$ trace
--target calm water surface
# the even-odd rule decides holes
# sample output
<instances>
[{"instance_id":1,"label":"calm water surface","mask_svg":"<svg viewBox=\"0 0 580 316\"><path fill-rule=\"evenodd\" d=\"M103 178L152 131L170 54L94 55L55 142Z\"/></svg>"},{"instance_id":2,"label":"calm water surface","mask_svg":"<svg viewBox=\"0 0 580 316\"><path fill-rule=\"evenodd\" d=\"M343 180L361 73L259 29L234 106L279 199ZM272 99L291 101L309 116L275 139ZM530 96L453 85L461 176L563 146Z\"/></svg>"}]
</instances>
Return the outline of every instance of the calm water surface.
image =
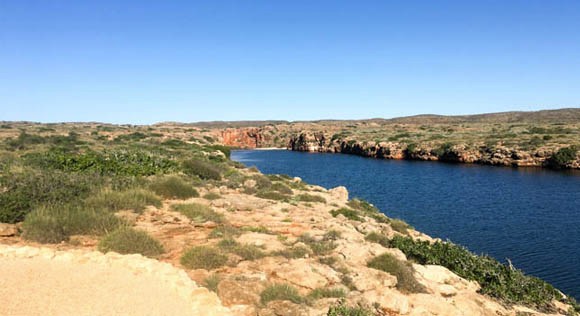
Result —
<instances>
[{"instance_id":1,"label":"calm water surface","mask_svg":"<svg viewBox=\"0 0 580 316\"><path fill-rule=\"evenodd\" d=\"M240 151L232 152L232 159L258 168L264 173L278 173L301 177L306 182L330 188L342 185L347 186L351 197L361 197L374 204L390 217L402 218L419 230L432 236L450 240L463 245L477 253L486 253L502 261L509 258L516 267L550 282L563 291L580 299L580 172L559 172L536 169L523 169L413 161L377 160L348 155L300 153L282 150L268 151Z\"/></svg>"}]
</instances>

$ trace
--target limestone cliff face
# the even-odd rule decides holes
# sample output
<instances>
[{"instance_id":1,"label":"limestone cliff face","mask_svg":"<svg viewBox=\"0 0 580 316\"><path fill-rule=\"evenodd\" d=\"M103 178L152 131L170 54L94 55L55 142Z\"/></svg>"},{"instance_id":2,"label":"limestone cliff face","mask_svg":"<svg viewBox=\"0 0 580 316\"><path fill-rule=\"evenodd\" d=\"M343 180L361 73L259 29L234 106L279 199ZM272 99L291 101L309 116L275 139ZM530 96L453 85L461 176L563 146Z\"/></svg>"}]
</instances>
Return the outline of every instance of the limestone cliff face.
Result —
<instances>
[{"instance_id":1,"label":"limestone cliff face","mask_svg":"<svg viewBox=\"0 0 580 316\"><path fill-rule=\"evenodd\" d=\"M221 143L225 145L230 146L244 148L257 148L261 147L266 137L265 137L263 129L259 128L238 128L236 129L232 128L230 129L226 129L221 131L220 136L222 140Z\"/></svg>"},{"instance_id":2,"label":"limestone cliff face","mask_svg":"<svg viewBox=\"0 0 580 316\"><path fill-rule=\"evenodd\" d=\"M299 151L338 153L350 154L381 159L398 159L453 162L460 163L473 163L489 165L498 165L518 167L541 167L546 166L550 157L554 154L554 150L542 150L528 151L500 146L491 148L484 146L472 148L462 144L443 147L433 147L426 144L413 145L399 142L359 142L355 140L331 139L326 138L323 132L303 132L290 138L287 148L290 150ZM578 154L575 159L566 164L565 168L580 169L580 157Z\"/></svg>"}]
</instances>

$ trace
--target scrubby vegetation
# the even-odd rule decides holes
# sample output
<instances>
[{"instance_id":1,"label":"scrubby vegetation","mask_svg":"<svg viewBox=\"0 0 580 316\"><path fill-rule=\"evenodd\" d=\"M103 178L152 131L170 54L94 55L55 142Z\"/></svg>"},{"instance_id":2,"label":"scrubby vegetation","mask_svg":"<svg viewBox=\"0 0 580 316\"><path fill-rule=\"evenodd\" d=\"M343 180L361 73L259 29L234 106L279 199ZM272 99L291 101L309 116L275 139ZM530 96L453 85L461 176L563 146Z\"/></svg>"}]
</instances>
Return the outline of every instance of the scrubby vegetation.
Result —
<instances>
[{"instance_id":1,"label":"scrubby vegetation","mask_svg":"<svg viewBox=\"0 0 580 316\"><path fill-rule=\"evenodd\" d=\"M199 196L198 191L194 188L192 184L188 183L181 178L177 176L167 176L154 179L148 187L157 194L165 198L172 199L186 199Z\"/></svg>"},{"instance_id":2,"label":"scrubby vegetation","mask_svg":"<svg viewBox=\"0 0 580 316\"><path fill-rule=\"evenodd\" d=\"M392 241L393 246L403 251L409 259L421 264L431 264L444 266L463 278L476 281L481 285L481 292L509 303L514 303L537 307L546 311L552 310L551 300L563 298L559 291L549 284L537 278L525 275L522 271L516 269L509 265L502 264L491 257L475 255L464 248L448 242L436 242L431 244L425 241L416 241L407 237L395 237Z\"/></svg>"},{"instance_id":3,"label":"scrubby vegetation","mask_svg":"<svg viewBox=\"0 0 580 316\"><path fill-rule=\"evenodd\" d=\"M397 277L397 283L396 287L401 291L409 293L422 293L426 291L424 286L419 283L414 276L414 270L411 264L407 262L398 259L393 255L389 253L385 253L372 259L367 263L368 267L380 270L391 274Z\"/></svg>"},{"instance_id":4,"label":"scrubby vegetation","mask_svg":"<svg viewBox=\"0 0 580 316\"><path fill-rule=\"evenodd\" d=\"M173 204L171 208L176 211L184 215L193 221L197 222L201 222L212 221L216 223L220 223L224 221L224 216L214 211L208 206L202 204L196 203L188 203L186 204Z\"/></svg>"},{"instance_id":5,"label":"scrubby vegetation","mask_svg":"<svg viewBox=\"0 0 580 316\"><path fill-rule=\"evenodd\" d=\"M211 270L216 269L225 265L228 261L228 257L220 250L213 247L207 246L197 246L191 248L184 253L179 262L185 267L191 269L204 269Z\"/></svg>"},{"instance_id":6,"label":"scrubby vegetation","mask_svg":"<svg viewBox=\"0 0 580 316\"><path fill-rule=\"evenodd\" d=\"M136 212L141 212L149 205L159 207L161 206L161 202L160 198L151 192L143 189L130 189L122 191L114 191L106 189L86 199L85 205L110 211L127 210L132 210Z\"/></svg>"},{"instance_id":7,"label":"scrubby vegetation","mask_svg":"<svg viewBox=\"0 0 580 316\"><path fill-rule=\"evenodd\" d=\"M111 251L117 252L123 254L141 254L148 257L156 257L163 253L164 249L160 243L145 232L128 227L123 227L106 235L101 240L98 245L99 250L104 253Z\"/></svg>"},{"instance_id":8,"label":"scrubby vegetation","mask_svg":"<svg viewBox=\"0 0 580 316\"><path fill-rule=\"evenodd\" d=\"M23 237L27 239L43 243L57 243L68 240L70 236L86 234L101 235L112 231L123 225L122 221L109 212L96 209L92 209L69 204L63 205L52 205L40 206L26 216L22 227L24 232Z\"/></svg>"},{"instance_id":9,"label":"scrubby vegetation","mask_svg":"<svg viewBox=\"0 0 580 316\"><path fill-rule=\"evenodd\" d=\"M352 307L345 304L344 301L340 301L337 305L331 306L326 316L372 316L376 314L369 309L357 306Z\"/></svg>"},{"instance_id":10,"label":"scrubby vegetation","mask_svg":"<svg viewBox=\"0 0 580 316\"><path fill-rule=\"evenodd\" d=\"M304 298L298 293L297 289L287 284L274 284L269 286L261 293L260 298L260 302L264 305L271 301L280 300L287 300L299 304L303 302Z\"/></svg>"}]
</instances>

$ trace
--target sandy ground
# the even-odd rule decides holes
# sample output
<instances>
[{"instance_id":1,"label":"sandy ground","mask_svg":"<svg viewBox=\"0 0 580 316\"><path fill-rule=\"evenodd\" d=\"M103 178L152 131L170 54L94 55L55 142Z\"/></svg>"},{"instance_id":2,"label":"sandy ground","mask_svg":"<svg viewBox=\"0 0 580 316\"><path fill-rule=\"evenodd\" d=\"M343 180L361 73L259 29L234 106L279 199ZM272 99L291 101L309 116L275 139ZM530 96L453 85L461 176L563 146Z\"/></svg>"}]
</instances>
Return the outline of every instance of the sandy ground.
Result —
<instances>
[{"instance_id":1,"label":"sandy ground","mask_svg":"<svg viewBox=\"0 0 580 316\"><path fill-rule=\"evenodd\" d=\"M203 301L207 299L208 293L200 292L195 288L191 292L190 300L173 287L171 283L162 280L163 276L131 269L120 265L113 265L89 261L56 260L41 257L23 258L9 258L0 256L0 315L171 315L222 315L222 312L206 310L209 306L195 299L196 295Z\"/></svg>"}]
</instances>

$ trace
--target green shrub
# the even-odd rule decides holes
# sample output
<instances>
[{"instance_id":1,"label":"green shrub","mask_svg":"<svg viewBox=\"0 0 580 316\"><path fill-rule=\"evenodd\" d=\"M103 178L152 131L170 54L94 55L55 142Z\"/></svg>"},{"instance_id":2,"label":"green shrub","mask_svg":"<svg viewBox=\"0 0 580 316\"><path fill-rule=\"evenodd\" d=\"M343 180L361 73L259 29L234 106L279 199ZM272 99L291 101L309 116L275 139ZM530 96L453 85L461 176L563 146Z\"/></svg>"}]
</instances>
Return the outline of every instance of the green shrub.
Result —
<instances>
[{"instance_id":1,"label":"green shrub","mask_svg":"<svg viewBox=\"0 0 580 316\"><path fill-rule=\"evenodd\" d=\"M260 191L255 195L258 197L264 199L268 199L278 201L282 201L287 199L289 197L285 195L275 191Z\"/></svg>"},{"instance_id":2,"label":"green shrub","mask_svg":"<svg viewBox=\"0 0 580 316\"><path fill-rule=\"evenodd\" d=\"M341 208L339 209L330 211L331 215L334 217L338 216L340 214L351 220L359 221L363 221L363 220L358 211L346 208Z\"/></svg>"},{"instance_id":3,"label":"green shrub","mask_svg":"<svg viewBox=\"0 0 580 316\"><path fill-rule=\"evenodd\" d=\"M184 253L179 262L185 267L189 269L204 269L209 270L216 269L223 266L227 263L228 257L218 249L208 246L198 246L191 248Z\"/></svg>"},{"instance_id":4,"label":"green shrub","mask_svg":"<svg viewBox=\"0 0 580 316\"><path fill-rule=\"evenodd\" d=\"M141 254L148 257L156 257L164 252L162 245L156 240L143 231L136 230L129 227L123 227L106 235L101 240L98 245L99 251L106 253L112 251L122 254Z\"/></svg>"},{"instance_id":5,"label":"green shrub","mask_svg":"<svg viewBox=\"0 0 580 316\"><path fill-rule=\"evenodd\" d=\"M149 187L153 191L157 194L165 198L170 199L186 199L199 196L198 191L190 184L185 181L181 178L176 176L164 176L166 177L157 178L153 180Z\"/></svg>"},{"instance_id":6,"label":"green shrub","mask_svg":"<svg viewBox=\"0 0 580 316\"><path fill-rule=\"evenodd\" d=\"M214 273L215 274L212 274L206 278L205 278L203 282L203 286L213 292L218 293L218 287L221 280L220 276L219 275Z\"/></svg>"},{"instance_id":7,"label":"green shrub","mask_svg":"<svg viewBox=\"0 0 580 316\"><path fill-rule=\"evenodd\" d=\"M281 183L273 183L269 189L272 191L273 191L286 195L292 195L293 193L292 189L291 189L287 186Z\"/></svg>"},{"instance_id":8,"label":"green shrub","mask_svg":"<svg viewBox=\"0 0 580 316\"><path fill-rule=\"evenodd\" d=\"M128 189L130 190L120 191L105 190L100 192L95 195L90 197L85 200L85 205L98 209L105 209L110 211L127 210L133 210L140 213L144 210L146 206L151 205L157 207L161 207L162 203L158 196L146 190L140 189Z\"/></svg>"},{"instance_id":9,"label":"green shrub","mask_svg":"<svg viewBox=\"0 0 580 316\"><path fill-rule=\"evenodd\" d=\"M64 173L65 172L46 170L42 172L38 172L30 170L20 173L8 173L0 174L0 187L4 187L0 195L0 222L14 223L24 220L25 215L29 213L33 208L48 204L53 204L57 205L73 202L77 202L89 195L92 189L97 188L102 185L102 179L99 177L84 175Z\"/></svg>"},{"instance_id":10,"label":"green shrub","mask_svg":"<svg viewBox=\"0 0 580 316\"><path fill-rule=\"evenodd\" d=\"M425 293L426 291L425 287L418 282L414 276L414 270L411 264L398 259L391 254L385 253L370 260L367 264L368 267L380 270L391 274L397 277L397 283L396 287L401 291L409 293Z\"/></svg>"},{"instance_id":11,"label":"green shrub","mask_svg":"<svg viewBox=\"0 0 580 316\"><path fill-rule=\"evenodd\" d=\"M79 235L88 234L101 235L115 230L124 224L123 221L113 215L110 212L84 208L74 205L53 205L37 207L34 211L27 215L23 223L24 238L42 243L57 243L68 240L71 235Z\"/></svg>"},{"instance_id":12,"label":"green shrub","mask_svg":"<svg viewBox=\"0 0 580 316\"><path fill-rule=\"evenodd\" d=\"M347 204L351 209L357 210L381 223L388 223L389 219L385 215L380 212L380 210L373 205L366 201L358 198L351 199Z\"/></svg>"},{"instance_id":13,"label":"green shrub","mask_svg":"<svg viewBox=\"0 0 580 316\"><path fill-rule=\"evenodd\" d=\"M318 195L304 194L300 194L297 196L297 200L303 202L311 202L326 203L326 199Z\"/></svg>"},{"instance_id":14,"label":"green shrub","mask_svg":"<svg viewBox=\"0 0 580 316\"><path fill-rule=\"evenodd\" d=\"M176 171L177 164L173 160L158 154L142 150L138 150L115 149L115 150L102 152L88 151L84 153L68 153L57 150L28 154L23 157L25 162L29 165L44 169L56 169L69 172L82 172L113 176L148 176L156 174L162 174Z\"/></svg>"},{"instance_id":15,"label":"green shrub","mask_svg":"<svg viewBox=\"0 0 580 316\"><path fill-rule=\"evenodd\" d=\"M202 204L196 203L189 203L185 204L173 204L171 207L172 210L180 213L184 215L193 221L198 222L203 222L212 221L216 223L220 223L224 221L224 216L214 211L208 206Z\"/></svg>"},{"instance_id":16,"label":"green shrub","mask_svg":"<svg viewBox=\"0 0 580 316\"><path fill-rule=\"evenodd\" d=\"M408 237L395 236L392 241L393 246L403 251L409 259L421 264L442 265L465 279L477 281L481 287L480 292L499 299L507 303L521 304L547 311L553 310L552 299L561 299L562 297L559 291L549 284L535 277L527 276L521 271L505 265L488 256L478 256L461 247L448 242L436 242L432 244L426 241L416 241Z\"/></svg>"},{"instance_id":17,"label":"green shrub","mask_svg":"<svg viewBox=\"0 0 580 316\"><path fill-rule=\"evenodd\" d=\"M332 306L329 309L327 316L371 316L376 315L371 310L361 307L350 307L344 304L342 300L338 305Z\"/></svg>"},{"instance_id":18,"label":"green shrub","mask_svg":"<svg viewBox=\"0 0 580 316\"><path fill-rule=\"evenodd\" d=\"M271 301L280 300L286 300L298 304L302 303L304 300L302 296L298 292L295 288L287 284L273 284L264 289L260 295L261 300L260 300L262 304L266 304Z\"/></svg>"},{"instance_id":19,"label":"green shrub","mask_svg":"<svg viewBox=\"0 0 580 316\"><path fill-rule=\"evenodd\" d=\"M408 229L412 228L411 227L409 224L402 220L398 219L392 219L390 222L391 226L393 230L402 234L408 234Z\"/></svg>"},{"instance_id":20,"label":"green shrub","mask_svg":"<svg viewBox=\"0 0 580 316\"><path fill-rule=\"evenodd\" d=\"M375 232L371 232L365 236L365 240L376 243L388 248L391 246L391 242L389 238L386 236L382 234Z\"/></svg>"},{"instance_id":21,"label":"green shrub","mask_svg":"<svg viewBox=\"0 0 580 316\"><path fill-rule=\"evenodd\" d=\"M255 187L260 190L264 190L268 189L272 186L272 182L270 181L269 177L266 176L261 174L256 174L258 175L253 175L250 179L255 181L256 183Z\"/></svg>"},{"instance_id":22,"label":"green shrub","mask_svg":"<svg viewBox=\"0 0 580 316\"><path fill-rule=\"evenodd\" d=\"M211 192L210 192L204 195L203 194L203 198L209 200L216 200L221 198L221 195L217 193Z\"/></svg>"},{"instance_id":23,"label":"green shrub","mask_svg":"<svg viewBox=\"0 0 580 316\"><path fill-rule=\"evenodd\" d=\"M571 147L562 148L552 155L547 161L547 166L558 169L565 168L567 167L567 164L576 159L576 155L578 151L578 148L574 146L569 146Z\"/></svg>"},{"instance_id":24,"label":"green shrub","mask_svg":"<svg viewBox=\"0 0 580 316\"><path fill-rule=\"evenodd\" d=\"M345 297L346 293L346 291L341 287L337 287L335 288L319 288L312 290L308 296L308 297L312 299L317 300L323 298L340 298Z\"/></svg>"},{"instance_id":25,"label":"green shrub","mask_svg":"<svg viewBox=\"0 0 580 316\"><path fill-rule=\"evenodd\" d=\"M263 250L258 247L254 245L246 244L241 244L232 239L227 238L222 240L218 243L218 247L228 252L233 253L239 256L244 260L253 260L265 257L266 255Z\"/></svg>"},{"instance_id":26,"label":"green shrub","mask_svg":"<svg viewBox=\"0 0 580 316\"><path fill-rule=\"evenodd\" d=\"M189 175L197 176L202 179L207 180L221 180L221 175L220 170L211 163L196 159L191 159L183 162L182 165L183 172Z\"/></svg>"}]
</instances>

